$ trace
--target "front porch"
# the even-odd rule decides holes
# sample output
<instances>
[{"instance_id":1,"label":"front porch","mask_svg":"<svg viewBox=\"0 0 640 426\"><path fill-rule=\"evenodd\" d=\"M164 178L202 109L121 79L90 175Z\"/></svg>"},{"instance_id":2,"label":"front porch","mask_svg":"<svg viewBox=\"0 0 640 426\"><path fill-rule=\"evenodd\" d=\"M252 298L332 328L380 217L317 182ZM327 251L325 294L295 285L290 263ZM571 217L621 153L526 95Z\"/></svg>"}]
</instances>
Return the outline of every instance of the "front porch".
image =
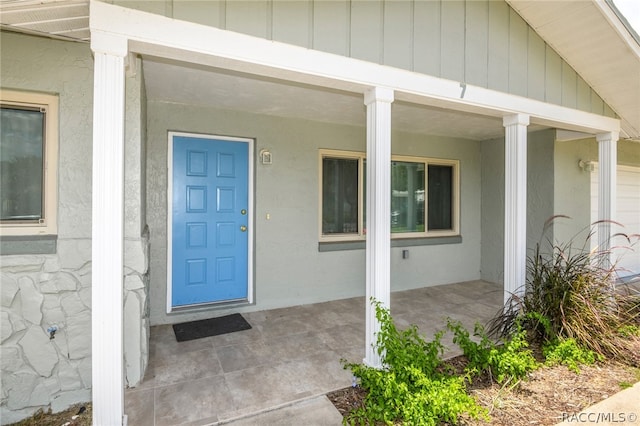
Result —
<instances>
[{"instance_id":1,"label":"front porch","mask_svg":"<svg viewBox=\"0 0 640 426\"><path fill-rule=\"evenodd\" d=\"M351 373L341 367L340 358L360 363L365 355L365 298L359 297L322 303L247 313L243 315L252 326L250 330L180 343L176 342L172 327L168 325L154 326L151 331L149 366L142 384L125 392L125 410L130 425L143 425L214 424L257 414L301 400L312 398L351 385ZM444 327L447 316L459 320L472 330L474 322L486 323L502 306L503 286L481 281L472 281L391 293L391 311L395 321L400 327L415 323L423 335L430 339L435 331ZM449 335L442 342L453 349ZM452 349L444 356L452 356L457 353Z\"/></svg>"}]
</instances>

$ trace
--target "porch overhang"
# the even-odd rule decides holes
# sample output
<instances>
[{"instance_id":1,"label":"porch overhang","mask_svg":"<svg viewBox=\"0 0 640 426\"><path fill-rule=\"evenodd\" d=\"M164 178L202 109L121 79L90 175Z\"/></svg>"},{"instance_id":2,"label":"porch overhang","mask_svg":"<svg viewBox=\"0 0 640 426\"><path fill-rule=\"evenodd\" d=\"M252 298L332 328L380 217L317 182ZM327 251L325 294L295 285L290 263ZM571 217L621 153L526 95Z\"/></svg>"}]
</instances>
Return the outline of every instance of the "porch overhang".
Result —
<instances>
[{"instance_id":1,"label":"porch overhang","mask_svg":"<svg viewBox=\"0 0 640 426\"><path fill-rule=\"evenodd\" d=\"M368 162L368 191L385 192L383 188L390 188L389 170L391 115L387 110L393 100L504 119L506 145L514 147L514 155L506 157L507 207L506 234L521 246L526 240L526 202L521 202L527 186L522 167L526 162L526 129L529 123L601 136L607 153L614 149L620 127L619 120L440 78L262 39L94 1L90 6L91 45L96 57L94 85L94 200L93 223L101 225L107 217L110 228L95 225L93 233L93 268L106 273L93 275L93 336L103 342L99 345L94 344L93 360L94 424L112 424L124 418L122 398L122 363L116 360L122 356L122 245L117 243L116 228L122 227L122 158L124 111L123 80L126 58L139 54L302 84L360 94L370 111L367 120L368 155L382 159ZM367 270L374 265L378 269L367 275L367 293L388 301L390 259L387 239L390 212L385 199L371 206L370 216L376 219L370 226L366 250ZM504 289L515 290L522 279L525 259L523 249L505 255L505 265L513 266L513 281ZM375 327L367 326L369 341L373 341ZM615 175L615 164L610 161L607 173ZM383 236L368 241L371 235ZM615 178L607 184L615 186ZM370 315L366 321L376 322Z\"/></svg>"},{"instance_id":2,"label":"porch overhang","mask_svg":"<svg viewBox=\"0 0 640 426\"><path fill-rule=\"evenodd\" d=\"M141 54L288 81L360 94L374 87L384 87L394 90L396 100L501 118L518 113L529 115L533 124L593 134L620 131L620 120L475 86L342 56L268 40L108 4L95 0L91 2L90 26L92 42L102 36L114 36L127 39L130 54Z\"/></svg>"}]
</instances>

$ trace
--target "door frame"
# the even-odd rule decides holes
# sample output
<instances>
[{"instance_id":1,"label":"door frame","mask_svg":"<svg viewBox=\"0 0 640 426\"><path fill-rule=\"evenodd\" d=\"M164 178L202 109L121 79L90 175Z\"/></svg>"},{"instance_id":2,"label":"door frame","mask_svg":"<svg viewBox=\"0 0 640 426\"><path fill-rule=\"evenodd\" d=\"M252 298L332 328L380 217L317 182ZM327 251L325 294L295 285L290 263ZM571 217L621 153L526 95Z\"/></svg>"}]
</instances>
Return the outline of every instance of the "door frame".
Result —
<instances>
[{"instance_id":1,"label":"door frame","mask_svg":"<svg viewBox=\"0 0 640 426\"><path fill-rule=\"evenodd\" d=\"M251 138L225 136L209 134L174 131L168 131L167 152L167 223L167 253L166 310L167 314L221 305L227 306L237 304L254 304L254 225L254 150L255 140ZM172 307L172 241L173 237L172 233L173 217L172 211L173 179L173 139L176 136L204 139L211 139L230 142L246 143L248 148L247 160L248 164L248 174L247 178L248 188L248 208L247 221L248 225L247 236L248 240L247 249L247 300L239 302L235 301L227 302L214 302L176 307Z\"/></svg>"}]
</instances>

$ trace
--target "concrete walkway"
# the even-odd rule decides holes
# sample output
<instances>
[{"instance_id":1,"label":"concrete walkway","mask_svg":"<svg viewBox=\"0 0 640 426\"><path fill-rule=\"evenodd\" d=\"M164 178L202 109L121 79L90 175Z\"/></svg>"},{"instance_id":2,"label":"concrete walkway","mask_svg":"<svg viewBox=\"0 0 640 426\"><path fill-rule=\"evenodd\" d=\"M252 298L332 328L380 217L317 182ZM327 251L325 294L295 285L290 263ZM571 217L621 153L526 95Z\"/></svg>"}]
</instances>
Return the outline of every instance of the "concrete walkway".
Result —
<instances>
[{"instance_id":1,"label":"concrete walkway","mask_svg":"<svg viewBox=\"0 0 640 426\"><path fill-rule=\"evenodd\" d=\"M245 331L180 343L176 342L171 326L152 327L150 346L150 362L143 384L125 392L125 411L132 426L190 425L277 426L298 425L337 426L342 424L342 416L324 394L349 386L351 382L350 372L343 369L339 359L345 358L350 362L361 362L364 355L364 322L365 300L361 297L317 304L243 314L253 328ZM481 281L475 281L392 293L391 310L395 322L400 327L417 324L422 335L431 338L434 332L443 328L447 317L459 320L470 330L476 321L483 323L490 319L502 305L502 287ZM582 424L640 425L640 383L587 409L579 415L567 417L563 425ZM452 342L443 339L444 345L453 348ZM455 356L458 352L450 351L444 357ZM562 413L549 413L557 417Z\"/></svg>"},{"instance_id":2,"label":"concrete walkway","mask_svg":"<svg viewBox=\"0 0 640 426\"><path fill-rule=\"evenodd\" d=\"M567 414L565 420L560 425L613 425L619 426L624 425L640 425L640 381L633 386L621 391L606 399L589 407L576 415Z\"/></svg>"},{"instance_id":3,"label":"concrete walkway","mask_svg":"<svg viewBox=\"0 0 640 426\"><path fill-rule=\"evenodd\" d=\"M319 396L270 411L246 418L221 424L232 426L267 426L271 425L284 426L298 426L302 425L311 426L341 426L343 417L331 402L326 396Z\"/></svg>"},{"instance_id":4,"label":"concrete walkway","mask_svg":"<svg viewBox=\"0 0 640 426\"><path fill-rule=\"evenodd\" d=\"M177 343L171 325L152 327L150 341L150 361L143 381L138 387L125 391L125 411L132 426L167 426L180 425L201 426L236 422L240 424L281 425L286 418L291 419L293 424L316 425L341 424L340 416L324 395L351 385L351 373L344 369L340 361L361 362L364 356L365 342L365 299L361 297L301 306L242 314L253 327L249 330L185 342ZM502 304L502 286L480 281L475 281L391 293L391 311L395 322L401 328L415 323L423 335L431 340L435 331L445 328L447 316L456 319L472 330L474 322L483 323L493 317ZM443 345L454 348L448 333ZM455 351L444 354L453 357Z\"/></svg>"},{"instance_id":5,"label":"concrete walkway","mask_svg":"<svg viewBox=\"0 0 640 426\"><path fill-rule=\"evenodd\" d=\"M247 418L222 424L233 426L265 426L269 425L288 426L306 425L311 426L342 426L342 416L326 396L320 396ZM607 426L640 425L640 381L632 387L624 390L588 408L577 414L567 413L563 422L558 424L560 426L575 425L602 425Z\"/></svg>"}]
</instances>

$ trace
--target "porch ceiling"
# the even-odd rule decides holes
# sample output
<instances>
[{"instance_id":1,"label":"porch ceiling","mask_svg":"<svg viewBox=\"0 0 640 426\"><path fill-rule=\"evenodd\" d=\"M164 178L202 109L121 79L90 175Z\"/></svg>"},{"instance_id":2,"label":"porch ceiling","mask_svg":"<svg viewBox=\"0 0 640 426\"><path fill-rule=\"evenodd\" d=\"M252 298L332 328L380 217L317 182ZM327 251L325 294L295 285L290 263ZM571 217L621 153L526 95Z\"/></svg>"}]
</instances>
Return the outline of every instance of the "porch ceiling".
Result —
<instances>
[{"instance_id":1,"label":"porch ceiling","mask_svg":"<svg viewBox=\"0 0 640 426\"><path fill-rule=\"evenodd\" d=\"M148 100L243 111L253 113L363 127L366 123L366 112L362 96L347 92L322 88L206 67L180 63L153 57L143 57L143 66ZM501 118L481 115L395 101L392 108L392 123L394 131L480 140L504 137L504 129ZM529 130L535 131L544 127L532 125Z\"/></svg>"},{"instance_id":2,"label":"porch ceiling","mask_svg":"<svg viewBox=\"0 0 640 426\"><path fill-rule=\"evenodd\" d=\"M59 39L77 41L89 41L90 37L89 24L89 0L1 0L0 5L0 28Z\"/></svg>"}]
</instances>

